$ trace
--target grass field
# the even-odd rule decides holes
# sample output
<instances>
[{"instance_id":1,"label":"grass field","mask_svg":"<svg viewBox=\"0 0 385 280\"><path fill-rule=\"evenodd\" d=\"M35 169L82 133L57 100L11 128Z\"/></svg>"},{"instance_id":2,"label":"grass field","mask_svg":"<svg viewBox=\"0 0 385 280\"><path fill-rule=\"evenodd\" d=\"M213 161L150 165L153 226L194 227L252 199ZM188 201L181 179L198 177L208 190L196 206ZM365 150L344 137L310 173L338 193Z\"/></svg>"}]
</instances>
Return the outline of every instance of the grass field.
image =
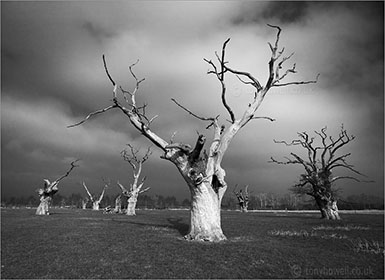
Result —
<instances>
[{"instance_id":1,"label":"grass field","mask_svg":"<svg viewBox=\"0 0 385 280\"><path fill-rule=\"evenodd\" d=\"M343 214L341 221L320 221L318 213L243 213L232 211L222 211L222 227L229 241L215 244L185 241L182 236L188 232L189 212L182 210L139 210L135 217L113 214L104 214L100 211L64 209L51 209L51 216L35 216L35 209L1 209L1 279L18 278L26 279L89 278L93 279L162 278L318 278L384 278L384 215Z\"/></svg>"}]
</instances>

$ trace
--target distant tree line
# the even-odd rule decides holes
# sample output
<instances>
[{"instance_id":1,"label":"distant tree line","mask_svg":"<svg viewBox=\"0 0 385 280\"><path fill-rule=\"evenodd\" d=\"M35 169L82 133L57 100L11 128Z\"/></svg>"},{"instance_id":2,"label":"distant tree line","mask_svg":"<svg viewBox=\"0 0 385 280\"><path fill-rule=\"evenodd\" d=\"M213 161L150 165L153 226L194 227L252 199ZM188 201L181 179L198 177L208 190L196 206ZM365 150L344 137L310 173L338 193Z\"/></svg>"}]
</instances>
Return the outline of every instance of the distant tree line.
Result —
<instances>
[{"instance_id":1,"label":"distant tree line","mask_svg":"<svg viewBox=\"0 0 385 280\"><path fill-rule=\"evenodd\" d=\"M316 210L316 206L312 200L306 197L300 197L293 194L283 194L279 195L274 193L259 193L254 195L250 195L248 209L253 210ZM190 201L186 199L180 201L174 196L150 195L143 195L138 197L137 209L161 209L186 208L190 208ZM361 194L359 195L352 195L339 199L339 209L348 210L384 209L384 199L371 195ZM1 207L37 207L39 204L39 197L35 195L31 195L27 197L25 196L2 198L1 203ZM78 193L67 196L57 193L53 198L51 205L57 207L82 208L82 201L85 197ZM225 196L222 202L222 209L227 210L235 210L239 209L239 205L235 196ZM114 207L115 203L115 195L105 195L101 203L101 209L109 206ZM127 208L127 201L122 200L122 207ZM88 202L87 208L92 209L91 202Z\"/></svg>"},{"instance_id":2,"label":"distant tree line","mask_svg":"<svg viewBox=\"0 0 385 280\"><path fill-rule=\"evenodd\" d=\"M318 210L317 206L311 198L304 196L300 196L293 194L260 193L249 196L248 207L249 210ZM344 198L341 197L339 201L339 209L344 210L354 210L375 209L384 210L384 201L382 198L371 195L361 194L359 195L351 195ZM231 210L239 209L238 201L235 196L228 196L223 199L222 205L222 209Z\"/></svg>"},{"instance_id":3,"label":"distant tree line","mask_svg":"<svg viewBox=\"0 0 385 280\"><path fill-rule=\"evenodd\" d=\"M139 209L159 209L182 208L189 208L190 202L187 198L182 201L178 201L175 196L171 196L153 195L154 196L147 195L143 195L138 197L137 205ZM52 198L51 206L56 207L82 208L82 202L85 197L78 193L67 196L58 193ZM39 197L35 195L31 195L27 197L25 196L2 198L1 203L1 207L20 207L24 206L29 207L37 207L39 204ZM100 206L101 209L110 206L115 207L115 199L116 195L105 195L102 200ZM125 208L127 207L127 201L122 200L122 207ZM86 208L92 209L92 204L89 200Z\"/></svg>"}]
</instances>

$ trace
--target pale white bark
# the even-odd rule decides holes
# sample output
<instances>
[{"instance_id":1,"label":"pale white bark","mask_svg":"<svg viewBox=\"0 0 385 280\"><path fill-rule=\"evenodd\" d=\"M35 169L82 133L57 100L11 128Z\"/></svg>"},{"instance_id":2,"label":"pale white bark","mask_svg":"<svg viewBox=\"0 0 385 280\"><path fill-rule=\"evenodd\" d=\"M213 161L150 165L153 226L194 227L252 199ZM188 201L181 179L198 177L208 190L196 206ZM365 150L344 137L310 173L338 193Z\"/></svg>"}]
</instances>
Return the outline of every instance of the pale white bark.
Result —
<instances>
[{"instance_id":1,"label":"pale white bark","mask_svg":"<svg viewBox=\"0 0 385 280\"><path fill-rule=\"evenodd\" d=\"M88 199L86 198L84 199L82 199L81 203L82 201L82 209L86 209L86 206L88 202Z\"/></svg>"},{"instance_id":2,"label":"pale white bark","mask_svg":"<svg viewBox=\"0 0 385 280\"><path fill-rule=\"evenodd\" d=\"M115 207L114 212L120 214L122 211L122 204L121 195L118 195L115 200Z\"/></svg>"},{"instance_id":3,"label":"pale white bark","mask_svg":"<svg viewBox=\"0 0 385 280\"><path fill-rule=\"evenodd\" d=\"M148 148L146 153L140 160L137 156L139 151L134 149L129 143L128 145L131 151L123 150L122 153L123 159L128 162L131 166L133 170L133 178L134 178L133 182L128 190L122 185L118 182L118 186L122 189L122 193L127 199L128 205L126 211L126 215L131 216L137 215L135 211L138 197L139 194L147 191L151 188L148 187L142 190L145 180L145 176L139 183L139 179L142 171L142 166L147 159L149 158L152 153L150 148Z\"/></svg>"},{"instance_id":4,"label":"pale white bark","mask_svg":"<svg viewBox=\"0 0 385 280\"><path fill-rule=\"evenodd\" d=\"M137 200L138 196L138 192L132 192L132 195L127 199L128 203L126 213L126 215L131 216L137 215L136 214L135 210L136 208Z\"/></svg>"},{"instance_id":5,"label":"pale white bark","mask_svg":"<svg viewBox=\"0 0 385 280\"><path fill-rule=\"evenodd\" d=\"M47 196L41 196L40 199L40 203L36 211L36 215L49 215L49 204L52 199L51 197Z\"/></svg>"},{"instance_id":6,"label":"pale white bark","mask_svg":"<svg viewBox=\"0 0 385 280\"><path fill-rule=\"evenodd\" d=\"M98 199L95 199L94 197L89 191L85 183L85 182L82 183L92 203L92 210L98 211L100 208L100 204L104 196L105 191L108 185L107 184L104 186L102 191Z\"/></svg>"},{"instance_id":7,"label":"pale white bark","mask_svg":"<svg viewBox=\"0 0 385 280\"><path fill-rule=\"evenodd\" d=\"M221 200L218 195L213 189L211 184L204 182L196 186L190 187L191 195L190 229L189 233L184 237L189 240L205 241L218 242L226 239L226 238L222 231L221 224L221 217L220 213L221 209Z\"/></svg>"}]
</instances>

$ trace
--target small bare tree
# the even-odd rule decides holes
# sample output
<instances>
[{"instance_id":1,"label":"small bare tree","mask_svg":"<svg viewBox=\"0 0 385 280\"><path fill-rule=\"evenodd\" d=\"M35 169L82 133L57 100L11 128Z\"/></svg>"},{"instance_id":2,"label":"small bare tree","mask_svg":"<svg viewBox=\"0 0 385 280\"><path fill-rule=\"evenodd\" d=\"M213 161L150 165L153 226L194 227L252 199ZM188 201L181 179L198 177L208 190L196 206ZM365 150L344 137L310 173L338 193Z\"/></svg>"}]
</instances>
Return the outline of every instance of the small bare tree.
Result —
<instances>
[{"instance_id":1,"label":"small bare tree","mask_svg":"<svg viewBox=\"0 0 385 280\"><path fill-rule=\"evenodd\" d=\"M118 214L122 213L122 194L120 194L116 196L115 200L115 204L114 213L118 213Z\"/></svg>"},{"instance_id":2,"label":"small bare tree","mask_svg":"<svg viewBox=\"0 0 385 280\"><path fill-rule=\"evenodd\" d=\"M235 185L233 192L237 198L238 199L238 203L240 207L241 212L248 212L249 195L248 192L248 185L245 186L244 191L244 193L241 188L239 191L236 191L238 185Z\"/></svg>"},{"instance_id":3,"label":"small bare tree","mask_svg":"<svg viewBox=\"0 0 385 280\"><path fill-rule=\"evenodd\" d=\"M317 145L315 142L315 137L310 137L308 133L304 132L298 133L299 139L296 139L289 143L285 141L278 141L274 140L275 143L281 143L287 146L301 146L307 151L307 157L300 156L295 153L291 152L291 158L286 157L286 161L278 161L271 157L271 162L279 164L299 164L305 169L305 173L301 174L299 182L292 187L291 191L298 195L308 195L313 197L321 213L322 218L335 220L340 218L337 205L337 190L334 186L335 181L343 179L351 179L360 182L371 182L369 181L364 181L352 176L334 176L333 172L340 168L346 169L358 175L365 176L355 169L352 165L347 163L346 159L352 154L350 153L339 155L340 150L356 138L353 135L349 136L342 125L338 138L334 138L326 134L327 127L315 132L319 139L321 144Z\"/></svg>"},{"instance_id":4,"label":"small bare tree","mask_svg":"<svg viewBox=\"0 0 385 280\"><path fill-rule=\"evenodd\" d=\"M254 119L266 119L273 122L273 118L256 116L256 112L270 89L274 87L315 83L317 80L307 81L298 81L283 83L283 79L292 73L296 73L296 64L282 73L283 64L291 58L293 53L288 56L283 56L284 48L280 49L278 45L280 39L281 27L268 25L278 31L273 45L269 43L271 54L268 65L268 78L264 86L250 73L231 68L225 58L226 48L230 39L225 40L220 55L216 53L217 63L211 60L203 59L212 68L207 72L217 78L220 84L220 91L221 101L230 118L228 127L219 124L219 115L215 117L205 117L199 116L183 106L172 98L173 102L197 119L208 123L207 128L214 128L213 136L207 152L203 149L207 138L203 135L199 135L194 148L187 144L179 143L169 143L151 130L151 124L157 118L146 115L146 105L142 106L137 105L136 99L139 88L144 79L138 79L132 70L135 63L129 66L129 70L136 83L132 91L125 90L117 84L111 76L106 65L105 57L103 56L104 67L107 75L113 86L112 104L102 109L92 112L81 121L68 127L79 126L92 117L113 109L118 109L127 117L131 124L163 152L162 158L172 162L177 168L189 187L191 195L190 229L189 234L184 237L188 240L215 241L225 240L226 238L222 231L220 213L221 202L227 188L225 177L226 173L221 164L230 143L239 130ZM250 102L246 105L242 114L237 118L227 100L227 90L225 78L227 74L234 75L245 85L253 87L254 92ZM118 99L118 89L123 96L124 101Z\"/></svg>"},{"instance_id":5,"label":"small bare tree","mask_svg":"<svg viewBox=\"0 0 385 280\"><path fill-rule=\"evenodd\" d=\"M37 209L36 214L37 215L49 215L49 205L51 201L54 194L58 192L58 185L61 180L68 176L75 167L79 166L74 164L80 160L75 160L70 163L71 165L70 169L63 175L51 183L48 179L44 179L44 187L37 190L38 193L40 197L40 203Z\"/></svg>"},{"instance_id":6,"label":"small bare tree","mask_svg":"<svg viewBox=\"0 0 385 280\"><path fill-rule=\"evenodd\" d=\"M85 182L82 183L92 203L92 209L95 210L99 210L100 206L100 204L104 196L106 188L108 187L109 183L105 182L104 181L104 186L101 193L98 198L96 195L92 195L89 191L85 183Z\"/></svg>"},{"instance_id":7,"label":"small bare tree","mask_svg":"<svg viewBox=\"0 0 385 280\"><path fill-rule=\"evenodd\" d=\"M89 200L88 197L84 197L84 199L83 197L81 201L82 205L82 209L86 209L87 204Z\"/></svg>"},{"instance_id":8,"label":"small bare tree","mask_svg":"<svg viewBox=\"0 0 385 280\"><path fill-rule=\"evenodd\" d=\"M148 148L146 153L142 158L138 158L138 154L139 150L134 149L133 145L127 144L131 151L123 150L121 154L124 160L130 164L133 170L133 178L134 178L133 182L130 186L129 191L122 185L118 181L117 185L121 188L122 194L126 197L128 202L126 214L130 216L136 215L135 210L137 202L138 195L147 191L151 188L149 187L142 189L146 177L143 177L139 183L139 179L142 171L142 166L152 153L150 147Z\"/></svg>"}]
</instances>

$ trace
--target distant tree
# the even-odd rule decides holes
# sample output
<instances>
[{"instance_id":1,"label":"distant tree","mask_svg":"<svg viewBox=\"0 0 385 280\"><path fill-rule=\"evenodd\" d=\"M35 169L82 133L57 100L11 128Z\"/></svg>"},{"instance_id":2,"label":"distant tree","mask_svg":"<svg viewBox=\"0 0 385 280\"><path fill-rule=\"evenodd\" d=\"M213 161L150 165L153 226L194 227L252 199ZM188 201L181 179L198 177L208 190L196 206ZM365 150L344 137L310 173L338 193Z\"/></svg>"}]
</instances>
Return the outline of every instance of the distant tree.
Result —
<instances>
[{"instance_id":1,"label":"distant tree","mask_svg":"<svg viewBox=\"0 0 385 280\"><path fill-rule=\"evenodd\" d=\"M257 199L259 200L260 209L266 209L267 205L268 205L267 198L267 194L265 193L260 193L257 195Z\"/></svg>"},{"instance_id":2,"label":"distant tree","mask_svg":"<svg viewBox=\"0 0 385 280\"><path fill-rule=\"evenodd\" d=\"M49 204L53 197L58 191L58 185L60 181L69 175L74 168L79 166L75 165L75 163L79 160L76 160L71 162L71 168L63 175L51 183L48 179L44 179L44 187L37 190L38 193L40 197L40 203L37 209L36 214L37 215L49 215L49 210L48 212Z\"/></svg>"},{"instance_id":3,"label":"distant tree","mask_svg":"<svg viewBox=\"0 0 385 280\"><path fill-rule=\"evenodd\" d=\"M85 182L82 183L92 203L92 209L98 211L100 207L100 204L102 200L105 193L105 191L109 184L106 182L104 182L104 186L101 193L98 198L96 195L92 195L89 191L85 183Z\"/></svg>"},{"instance_id":4,"label":"distant tree","mask_svg":"<svg viewBox=\"0 0 385 280\"><path fill-rule=\"evenodd\" d=\"M250 195L249 199L248 208L249 209L258 209L258 198L254 195Z\"/></svg>"},{"instance_id":5,"label":"distant tree","mask_svg":"<svg viewBox=\"0 0 385 280\"><path fill-rule=\"evenodd\" d=\"M148 159L152 153L150 148L148 148L144 156L140 158L136 155L139 153L139 150L134 149L133 145L127 144L131 151L123 150L121 153L124 160L130 164L133 170L133 183L131 184L129 189L127 189L122 185L118 182L117 184L121 189L123 196L127 197L128 204L126 214L130 216L136 215L135 210L137 202L138 195L147 191L151 188L149 187L142 189L145 181L146 177L143 177L139 183L139 179L142 171L142 166Z\"/></svg>"},{"instance_id":6,"label":"distant tree","mask_svg":"<svg viewBox=\"0 0 385 280\"><path fill-rule=\"evenodd\" d=\"M89 198L87 197L85 197L81 199L81 201L82 209L86 209L87 207L87 203L89 202Z\"/></svg>"},{"instance_id":7,"label":"distant tree","mask_svg":"<svg viewBox=\"0 0 385 280\"><path fill-rule=\"evenodd\" d=\"M167 196L165 199L165 206L167 209L178 208L179 204L175 196Z\"/></svg>"},{"instance_id":8,"label":"distant tree","mask_svg":"<svg viewBox=\"0 0 385 280\"><path fill-rule=\"evenodd\" d=\"M341 168L346 169L358 175L365 176L352 167L354 166L347 163L346 159L352 154L350 153L339 155L340 150L356 138L353 135L349 136L342 125L339 135L336 139L326 134L326 127L314 132L320 138L320 145L314 143L315 137L310 137L308 133L304 132L298 133L299 139L296 139L289 143L284 141L273 141L276 143L282 143L288 146L300 146L304 148L307 153L307 157L301 156L295 153L291 152L291 158L286 158L286 161L278 161L271 157L272 163L283 164L299 164L305 169L305 173L301 174L299 182L292 187L291 191L298 195L308 195L313 197L321 213L322 218L329 219L340 219L337 204L337 189L333 186L337 180L346 179L350 179L361 182L358 178L351 176L334 176L333 173L336 170Z\"/></svg>"},{"instance_id":9,"label":"distant tree","mask_svg":"<svg viewBox=\"0 0 385 280\"><path fill-rule=\"evenodd\" d=\"M115 198L115 205L114 212L119 214L122 213L122 194L118 194Z\"/></svg>"},{"instance_id":10,"label":"distant tree","mask_svg":"<svg viewBox=\"0 0 385 280\"><path fill-rule=\"evenodd\" d=\"M164 196L160 195L156 195L155 198L155 208L158 209L165 209L166 205L165 207L165 200Z\"/></svg>"},{"instance_id":11,"label":"distant tree","mask_svg":"<svg viewBox=\"0 0 385 280\"><path fill-rule=\"evenodd\" d=\"M182 200L181 206L185 208L185 207L188 208L189 208L191 204L190 200L189 200L186 198Z\"/></svg>"},{"instance_id":12,"label":"distant tree","mask_svg":"<svg viewBox=\"0 0 385 280\"><path fill-rule=\"evenodd\" d=\"M189 208L191 204L190 200L188 200L187 198L183 200L181 204L182 207L185 208Z\"/></svg>"},{"instance_id":13,"label":"distant tree","mask_svg":"<svg viewBox=\"0 0 385 280\"><path fill-rule=\"evenodd\" d=\"M278 207L278 203L279 203L278 199L278 195L274 193L268 193L267 197L269 208L273 209L277 209Z\"/></svg>"},{"instance_id":14,"label":"distant tree","mask_svg":"<svg viewBox=\"0 0 385 280\"><path fill-rule=\"evenodd\" d=\"M38 203L38 199L36 198L37 197L32 195L28 197L27 202L27 206L31 207L37 204Z\"/></svg>"},{"instance_id":15,"label":"distant tree","mask_svg":"<svg viewBox=\"0 0 385 280\"><path fill-rule=\"evenodd\" d=\"M294 210L298 208L299 199L298 196L292 193L288 193L290 194L286 194L281 197L280 203L283 209L285 209Z\"/></svg>"},{"instance_id":16,"label":"distant tree","mask_svg":"<svg viewBox=\"0 0 385 280\"><path fill-rule=\"evenodd\" d=\"M227 189L225 178L226 173L221 164L230 143L238 132L252 120L257 119L266 119L273 122L273 118L256 116L256 112L271 88L292 85L300 85L312 83L317 81L297 81L284 83L283 79L292 73L296 73L296 65L284 71L282 65L294 55L283 56L284 48L280 49L278 45L282 28L271 25L268 26L277 30L275 44L269 44L271 55L268 65L268 78L264 85L250 73L229 67L229 63L225 58L226 47L230 39L225 40L220 55L216 53L217 63L211 60L203 59L212 68L207 72L217 78L220 84L221 101L229 116L229 126L219 124L219 116L203 117L194 113L173 99L175 104L197 119L208 122L207 128L214 128L213 137L207 153L203 148L206 142L206 137L200 133L193 149L189 144L168 142L152 131L150 127L156 116L151 118L146 115L146 106L137 106L136 98L139 86L145 79L138 79L132 69L136 63L130 66L129 70L136 83L135 87L132 91L128 91L118 86L107 69L105 58L103 55L104 67L107 75L113 86L112 104L102 109L92 112L83 120L69 127L81 125L91 117L116 108L127 117L134 128L158 147L163 153L162 158L172 162L177 168L189 187L191 195L190 233L184 237L188 240L213 241L221 241L226 239L221 227L220 208L222 199ZM253 87L254 93L250 103L247 103L238 119L227 100L226 75L235 75L242 84ZM118 100L118 89L122 93L124 100Z\"/></svg>"},{"instance_id":17,"label":"distant tree","mask_svg":"<svg viewBox=\"0 0 385 280\"><path fill-rule=\"evenodd\" d=\"M138 197L138 200L137 207L140 207L146 209L155 209L155 202L153 198L151 196L147 195L142 195Z\"/></svg>"},{"instance_id":18,"label":"distant tree","mask_svg":"<svg viewBox=\"0 0 385 280\"><path fill-rule=\"evenodd\" d=\"M81 208L82 206L82 196L78 193L71 193L71 194L67 199L67 205L71 207L72 208Z\"/></svg>"},{"instance_id":19,"label":"distant tree","mask_svg":"<svg viewBox=\"0 0 385 280\"><path fill-rule=\"evenodd\" d=\"M241 188L238 192L237 189L238 185L235 185L235 189L234 187L233 192L234 193L238 201L238 204L240 207L241 212L248 212L249 195L248 192L248 185L245 186L244 190L243 192Z\"/></svg>"}]
</instances>

